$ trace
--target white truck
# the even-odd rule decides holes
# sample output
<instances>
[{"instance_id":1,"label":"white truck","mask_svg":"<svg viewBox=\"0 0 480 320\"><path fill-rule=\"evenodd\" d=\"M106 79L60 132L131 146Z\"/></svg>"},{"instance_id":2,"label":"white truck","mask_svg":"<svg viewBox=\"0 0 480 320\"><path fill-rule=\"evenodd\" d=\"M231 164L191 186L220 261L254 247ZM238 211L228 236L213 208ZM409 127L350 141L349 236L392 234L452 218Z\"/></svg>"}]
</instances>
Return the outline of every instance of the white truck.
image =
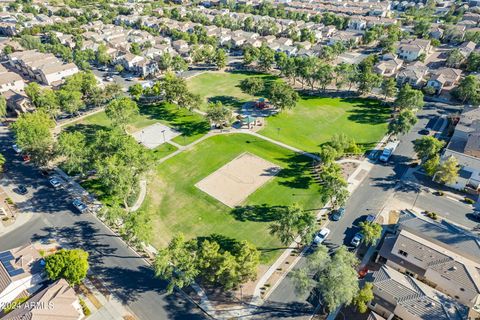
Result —
<instances>
[{"instance_id":1,"label":"white truck","mask_svg":"<svg viewBox=\"0 0 480 320\"><path fill-rule=\"evenodd\" d=\"M398 139L397 141L390 142L387 144L379 158L379 160L383 162L387 162L399 144L399 143Z\"/></svg>"}]
</instances>

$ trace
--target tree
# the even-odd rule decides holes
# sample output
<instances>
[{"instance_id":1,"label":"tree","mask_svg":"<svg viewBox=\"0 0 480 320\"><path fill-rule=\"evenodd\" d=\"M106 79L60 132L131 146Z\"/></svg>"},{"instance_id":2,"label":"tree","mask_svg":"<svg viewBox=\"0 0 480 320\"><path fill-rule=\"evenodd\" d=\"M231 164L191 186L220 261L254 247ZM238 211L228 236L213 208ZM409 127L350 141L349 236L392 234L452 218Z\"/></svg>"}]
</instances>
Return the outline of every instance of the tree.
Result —
<instances>
[{"instance_id":1,"label":"tree","mask_svg":"<svg viewBox=\"0 0 480 320\"><path fill-rule=\"evenodd\" d=\"M432 136L428 136L421 138L413 141L414 146L414 150L417 154L418 158L424 161L429 159L440 152L443 147L445 143L439 140Z\"/></svg>"},{"instance_id":2,"label":"tree","mask_svg":"<svg viewBox=\"0 0 480 320\"><path fill-rule=\"evenodd\" d=\"M399 113L397 117L389 123L388 130L390 134L396 134L394 135L402 134L406 134L416 123L417 122L417 118L413 111L409 110L404 110Z\"/></svg>"},{"instance_id":3,"label":"tree","mask_svg":"<svg viewBox=\"0 0 480 320\"><path fill-rule=\"evenodd\" d=\"M415 35L422 37L420 38L425 38L429 35L430 31L431 22L427 19L420 19L415 22L413 30Z\"/></svg>"},{"instance_id":4,"label":"tree","mask_svg":"<svg viewBox=\"0 0 480 320\"><path fill-rule=\"evenodd\" d=\"M55 126L55 122L51 118L44 110L38 110L32 113L25 113L20 116L15 123L12 124L12 128L16 138L16 144L26 153L30 154L32 160L35 164L42 165L46 164L50 158L53 144L53 137L52 130Z\"/></svg>"},{"instance_id":5,"label":"tree","mask_svg":"<svg viewBox=\"0 0 480 320\"><path fill-rule=\"evenodd\" d=\"M370 282L366 282L363 288L360 289L358 293L354 299L354 304L357 308L357 309L360 313L364 313L367 312L368 308L368 303L372 301L374 297L372 289L373 289L373 284Z\"/></svg>"},{"instance_id":6,"label":"tree","mask_svg":"<svg viewBox=\"0 0 480 320\"><path fill-rule=\"evenodd\" d=\"M333 67L329 64L325 63L320 63L318 67L317 68L316 73L314 76L315 80L319 82L321 90L324 91L326 90L326 87L332 83L334 79L333 71Z\"/></svg>"},{"instance_id":7,"label":"tree","mask_svg":"<svg viewBox=\"0 0 480 320\"><path fill-rule=\"evenodd\" d=\"M73 114L85 106L82 100L82 93L78 91L71 91L63 89L57 91L57 97L61 110L69 114Z\"/></svg>"},{"instance_id":8,"label":"tree","mask_svg":"<svg viewBox=\"0 0 480 320\"><path fill-rule=\"evenodd\" d=\"M131 96L136 100L139 100L142 95L143 95L144 91L144 89L142 85L138 83L135 84L129 87L128 91Z\"/></svg>"},{"instance_id":9,"label":"tree","mask_svg":"<svg viewBox=\"0 0 480 320\"><path fill-rule=\"evenodd\" d=\"M108 104L105 110L106 115L110 118L114 126L117 126L124 130L129 121L135 116L139 114L139 110L136 102L127 97L120 97L113 100Z\"/></svg>"},{"instance_id":10,"label":"tree","mask_svg":"<svg viewBox=\"0 0 480 320\"><path fill-rule=\"evenodd\" d=\"M218 69L222 69L226 67L227 63L227 55L224 49L218 49L215 54L214 60L216 65Z\"/></svg>"},{"instance_id":11,"label":"tree","mask_svg":"<svg viewBox=\"0 0 480 320\"><path fill-rule=\"evenodd\" d=\"M96 55L96 59L97 63L101 65L105 65L109 64L112 60L112 58L107 52L107 48L104 44L100 44L97 50Z\"/></svg>"},{"instance_id":12,"label":"tree","mask_svg":"<svg viewBox=\"0 0 480 320\"><path fill-rule=\"evenodd\" d=\"M328 249L321 244L318 249L308 257L306 266L292 272L292 277L297 291L301 293L310 292L315 286L320 293L319 298L329 311L333 311L342 304L350 305L358 294L359 290L357 270L358 261L354 253L349 252L345 246L341 246L331 258L328 253Z\"/></svg>"},{"instance_id":13,"label":"tree","mask_svg":"<svg viewBox=\"0 0 480 320\"><path fill-rule=\"evenodd\" d=\"M62 249L55 253L46 257L45 260L45 270L49 279L54 280L62 278L66 280L71 285L80 284L87 274L89 268L88 257L88 253L80 249L74 249L70 250Z\"/></svg>"},{"instance_id":14,"label":"tree","mask_svg":"<svg viewBox=\"0 0 480 320\"><path fill-rule=\"evenodd\" d=\"M122 232L128 242L133 243L139 244L143 243L147 243L151 241L153 234L153 228L151 218L146 211L141 210L139 211L131 212L127 214L124 220L124 226Z\"/></svg>"},{"instance_id":15,"label":"tree","mask_svg":"<svg viewBox=\"0 0 480 320\"><path fill-rule=\"evenodd\" d=\"M6 99L2 96L0 96L0 119L5 117L7 114L7 106Z\"/></svg>"},{"instance_id":16,"label":"tree","mask_svg":"<svg viewBox=\"0 0 480 320\"><path fill-rule=\"evenodd\" d=\"M384 78L381 85L381 91L384 96L384 97L386 100L388 96L390 98L395 96L397 92L396 83L394 78Z\"/></svg>"},{"instance_id":17,"label":"tree","mask_svg":"<svg viewBox=\"0 0 480 320\"><path fill-rule=\"evenodd\" d=\"M24 89L26 94L34 106L38 107L37 103L41 94L42 89L41 88L39 84L35 82L30 82Z\"/></svg>"},{"instance_id":18,"label":"tree","mask_svg":"<svg viewBox=\"0 0 480 320\"><path fill-rule=\"evenodd\" d=\"M269 226L270 234L277 236L284 245L289 245L299 235L301 239L299 244L310 242L313 237L316 220L314 214L310 211L304 211L298 204L294 204L287 208L280 208L277 215L278 219Z\"/></svg>"},{"instance_id":19,"label":"tree","mask_svg":"<svg viewBox=\"0 0 480 320\"><path fill-rule=\"evenodd\" d=\"M261 70L265 71L269 71L272 67L275 62L275 54L273 50L264 44L261 44L263 45L259 48L258 63L258 64Z\"/></svg>"},{"instance_id":20,"label":"tree","mask_svg":"<svg viewBox=\"0 0 480 320\"><path fill-rule=\"evenodd\" d=\"M480 69L480 53L473 51L475 52L470 53L466 61L466 70L469 71L479 71Z\"/></svg>"},{"instance_id":21,"label":"tree","mask_svg":"<svg viewBox=\"0 0 480 320\"><path fill-rule=\"evenodd\" d=\"M0 173L3 172L4 166L6 162L6 159L3 154L0 153Z\"/></svg>"},{"instance_id":22,"label":"tree","mask_svg":"<svg viewBox=\"0 0 480 320\"><path fill-rule=\"evenodd\" d=\"M48 88L41 91L41 92L36 103L37 108L46 111L52 118L56 118L56 117L60 111L60 107L57 95L54 90Z\"/></svg>"},{"instance_id":23,"label":"tree","mask_svg":"<svg viewBox=\"0 0 480 320\"><path fill-rule=\"evenodd\" d=\"M86 143L86 139L84 134L78 131L70 132L64 131L59 135L56 147L57 154L65 158L63 165L64 170L69 174L76 173L83 173L89 161L88 156L88 151Z\"/></svg>"},{"instance_id":24,"label":"tree","mask_svg":"<svg viewBox=\"0 0 480 320\"><path fill-rule=\"evenodd\" d=\"M338 207L343 205L348 197L348 192L346 188L348 185L342 175L341 168L337 163L330 162L332 163L323 163L321 168L320 177L321 183L323 187L325 195L329 197L333 207Z\"/></svg>"},{"instance_id":25,"label":"tree","mask_svg":"<svg viewBox=\"0 0 480 320\"><path fill-rule=\"evenodd\" d=\"M114 67L114 70L118 73L120 73L124 71L124 67L120 64L116 64Z\"/></svg>"},{"instance_id":26,"label":"tree","mask_svg":"<svg viewBox=\"0 0 480 320\"><path fill-rule=\"evenodd\" d=\"M439 182L448 184L453 183L457 180L458 176L459 169L458 161L454 156L450 156L450 157L444 160L437 168L437 170L435 174L435 180Z\"/></svg>"},{"instance_id":27,"label":"tree","mask_svg":"<svg viewBox=\"0 0 480 320\"><path fill-rule=\"evenodd\" d=\"M206 118L215 126L222 128L225 126L229 126L232 119L232 113L231 109L226 106L224 106L221 102L218 102L214 103L210 103L208 107L208 109L206 113Z\"/></svg>"},{"instance_id":28,"label":"tree","mask_svg":"<svg viewBox=\"0 0 480 320\"><path fill-rule=\"evenodd\" d=\"M133 42L132 44L131 42L130 48L130 52L135 55L140 55L142 51L139 44L137 42Z\"/></svg>"},{"instance_id":29,"label":"tree","mask_svg":"<svg viewBox=\"0 0 480 320\"><path fill-rule=\"evenodd\" d=\"M435 154L427 160L423 162L422 166L428 176L433 177L435 174L440 164L440 156L437 154Z\"/></svg>"},{"instance_id":30,"label":"tree","mask_svg":"<svg viewBox=\"0 0 480 320\"><path fill-rule=\"evenodd\" d=\"M413 89L409 84L405 84L400 90L395 101L395 105L398 109L402 110L406 110L421 109L424 105L423 97L423 93L419 90Z\"/></svg>"},{"instance_id":31,"label":"tree","mask_svg":"<svg viewBox=\"0 0 480 320\"><path fill-rule=\"evenodd\" d=\"M161 249L157 253L154 264L155 275L160 278L168 281L167 292L172 293L174 288L177 287L182 288L193 283L199 272L196 259L196 252L192 249L193 244L185 241L183 234L178 234L171 240L167 248Z\"/></svg>"},{"instance_id":32,"label":"tree","mask_svg":"<svg viewBox=\"0 0 480 320\"><path fill-rule=\"evenodd\" d=\"M470 75L462 79L457 87L453 91L453 95L464 103L467 102L471 104L478 104L480 101L480 97L479 93L480 87L480 82L476 76Z\"/></svg>"},{"instance_id":33,"label":"tree","mask_svg":"<svg viewBox=\"0 0 480 320\"><path fill-rule=\"evenodd\" d=\"M250 77L245 79L240 82L240 87L242 91L251 95L259 95L264 89L265 88L263 79L259 77Z\"/></svg>"},{"instance_id":34,"label":"tree","mask_svg":"<svg viewBox=\"0 0 480 320\"><path fill-rule=\"evenodd\" d=\"M375 244L378 239L380 239L382 232L382 227L379 223L363 221L359 223L360 228L363 235L364 236L363 241L366 245L371 245Z\"/></svg>"},{"instance_id":35,"label":"tree","mask_svg":"<svg viewBox=\"0 0 480 320\"><path fill-rule=\"evenodd\" d=\"M295 107L298 100L299 100L299 96L297 92L291 87L287 84L282 82L274 82L271 87L268 93L268 97L271 103L277 107L281 110L288 109Z\"/></svg>"},{"instance_id":36,"label":"tree","mask_svg":"<svg viewBox=\"0 0 480 320\"><path fill-rule=\"evenodd\" d=\"M462 62L463 62L464 58L463 53L462 55L461 51L457 48L452 50L448 53L447 61L446 59L446 65L449 67L459 67Z\"/></svg>"}]
</instances>

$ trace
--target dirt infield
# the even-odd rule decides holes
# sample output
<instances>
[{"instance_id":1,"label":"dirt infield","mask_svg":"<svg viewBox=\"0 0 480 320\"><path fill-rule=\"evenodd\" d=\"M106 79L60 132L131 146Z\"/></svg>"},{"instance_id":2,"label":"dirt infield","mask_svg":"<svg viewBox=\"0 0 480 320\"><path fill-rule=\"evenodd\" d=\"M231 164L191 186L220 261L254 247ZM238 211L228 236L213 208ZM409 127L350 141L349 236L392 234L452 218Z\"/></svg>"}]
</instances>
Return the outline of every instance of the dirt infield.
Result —
<instances>
[{"instance_id":1,"label":"dirt infield","mask_svg":"<svg viewBox=\"0 0 480 320\"><path fill-rule=\"evenodd\" d=\"M247 197L272 178L282 169L272 163L250 153L243 153L196 184L196 187L228 206L233 207L242 203Z\"/></svg>"}]
</instances>

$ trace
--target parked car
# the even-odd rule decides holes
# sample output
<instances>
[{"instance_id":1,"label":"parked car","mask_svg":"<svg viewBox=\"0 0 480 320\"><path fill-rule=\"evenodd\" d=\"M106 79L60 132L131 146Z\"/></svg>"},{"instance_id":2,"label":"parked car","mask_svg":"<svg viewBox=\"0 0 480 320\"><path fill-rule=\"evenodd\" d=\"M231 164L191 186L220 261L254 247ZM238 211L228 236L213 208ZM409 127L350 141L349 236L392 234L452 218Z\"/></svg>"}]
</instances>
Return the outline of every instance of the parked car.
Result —
<instances>
[{"instance_id":1,"label":"parked car","mask_svg":"<svg viewBox=\"0 0 480 320\"><path fill-rule=\"evenodd\" d=\"M421 135L429 135L430 133L431 132L427 129L421 129L418 133Z\"/></svg>"},{"instance_id":2,"label":"parked car","mask_svg":"<svg viewBox=\"0 0 480 320\"><path fill-rule=\"evenodd\" d=\"M74 199L72 203L75 208L82 213L86 211L88 206L79 199Z\"/></svg>"},{"instance_id":3,"label":"parked car","mask_svg":"<svg viewBox=\"0 0 480 320\"><path fill-rule=\"evenodd\" d=\"M376 217L376 216L372 214L368 214L365 220L366 222L373 223L375 221Z\"/></svg>"},{"instance_id":4,"label":"parked car","mask_svg":"<svg viewBox=\"0 0 480 320\"><path fill-rule=\"evenodd\" d=\"M53 188L54 187L56 189L62 187L63 185L61 180L55 177L54 177L50 179L49 178L49 182Z\"/></svg>"},{"instance_id":5,"label":"parked car","mask_svg":"<svg viewBox=\"0 0 480 320\"><path fill-rule=\"evenodd\" d=\"M129 76L124 79L127 81L133 81L135 78L133 76Z\"/></svg>"},{"instance_id":6,"label":"parked car","mask_svg":"<svg viewBox=\"0 0 480 320\"><path fill-rule=\"evenodd\" d=\"M314 245L319 245L323 243L330 233L330 230L327 228L322 228L320 231L315 234L314 239L313 241Z\"/></svg>"},{"instance_id":7,"label":"parked car","mask_svg":"<svg viewBox=\"0 0 480 320\"><path fill-rule=\"evenodd\" d=\"M18 185L15 191L19 194L22 195L24 195L28 193L28 192L27 188L23 185Z\"/></svg>"},{"instance_id":8,"label":"parked car","mask_svg":"<svg viewBox=\"0 0 480 320\"><path fill-rule=\"evenodd\" d=\"M109 76L107 76L106 78L105 76L105 81L109 82L113 82L114 81L113 77Z\"/></svg>"},{"instance_id":9,"label":"parked car","mask_svg":"<svg viewBox=\"0 0 480 320\"><path fill-rule=\"evenodd\" d=\"M20 147L19 148L17 144L13 144L12 147L13 150L18 154L19 154L23 151L22 150Z\"/></svg>"},{"instance_id":10,"label":"parked car","mask_svg":"<svg viewBox=\"0 0 480 320\"><path fill-rule=\"evenodd\" d=\"M345 212L345 208L340 208L332 212L331 219L334 221L338 221L344 216Z\"/></svg>"},{"instance_id":11,"label":"parked car","mask_svg":"<svg viewBox=\"0 0 480 320\"><path fill-rule=\"evenodd\" d=\"M22 157L23 161L28 162L31 160L30 155L25 153L25 154L22 155Z\"/></svg>"},{"instance_id":12,"label":"parked car","mask_svg":"<svg viewBox=\"0 0 480 320\"><path fill-rule=\"evenodd\" d=\"M362 241L364 236L363 235L361 232L359 232L355 234L351 241L351 245L356 248L357 247L359 246Z\"/></svg>"}]
</instances>

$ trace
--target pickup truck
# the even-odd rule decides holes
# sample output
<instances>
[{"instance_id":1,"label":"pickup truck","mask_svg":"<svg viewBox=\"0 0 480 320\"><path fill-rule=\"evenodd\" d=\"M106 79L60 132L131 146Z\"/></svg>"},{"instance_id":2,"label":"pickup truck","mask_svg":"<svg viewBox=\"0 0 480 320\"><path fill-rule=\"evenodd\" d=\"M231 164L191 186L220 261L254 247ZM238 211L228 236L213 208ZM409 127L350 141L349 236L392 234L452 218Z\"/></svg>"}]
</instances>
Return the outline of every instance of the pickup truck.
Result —
<instances>
[{"instance_id":1,"label":"pickup truck","mask_svg":"<svg viewBox=\"0 0 480 320\"><path fill-rule=\"evenodd\" d=\"M382 153L379 158L379 160L383 162L387 162L399 144L399 141L392 141L394 142L389 142L384 149Z\"/></svg>"}]
</instances>

